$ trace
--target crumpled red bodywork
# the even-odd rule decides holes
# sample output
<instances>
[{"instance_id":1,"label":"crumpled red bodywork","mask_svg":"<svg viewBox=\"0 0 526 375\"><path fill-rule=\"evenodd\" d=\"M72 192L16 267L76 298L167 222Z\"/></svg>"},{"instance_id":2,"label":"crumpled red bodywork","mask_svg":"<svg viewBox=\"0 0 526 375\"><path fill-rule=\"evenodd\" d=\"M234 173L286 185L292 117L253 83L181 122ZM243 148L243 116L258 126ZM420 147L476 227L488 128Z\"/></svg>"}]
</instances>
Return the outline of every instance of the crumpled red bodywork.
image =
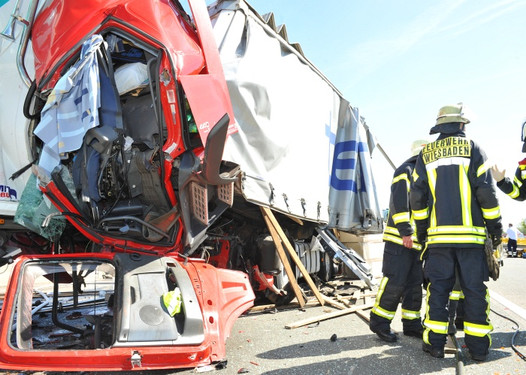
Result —
<instances>
[{"instance_id":1,"label":"crumpled red bodywork","mask_svg":"<svg viewBox=\"0 0 526 375\"><path fill-rule=\"evenodd\" d=\"M203 162L208 136L224 115L228 115L229 122L228 133L236 131L231 103L223 74L206 7L203 1L190 1L195 26L176 2L156 0L108 1L91 0L80 2L48 1L36 18L32 30L32 46L35 57L36 83L39 91L44 93L52 88L66 68L78 55L82 43L90 36L96 33L103 35L117 34L149 48L157 55L159 82L159 106L163 116L159 121L163 123L166 133L161 145L163 153L159 173L162 180L162 190L158 193L166 195L169 205L173 207L180 205L177 189L184 190L174 182L174 160L181 157L185 151L192 151ZM56 181L52 181L43 188L60 211L72 213L68 218L73 225L90 240L114 247L152 251L159 253L178 251L192 241L191 220L185 213L175 219L180 222L170 240L158 242L154 245L147 242L100 233L78 217L83 215L64 191L58 192ZM180 114L184 111L184 100L188 101L202 145L189 145L184 136L184 124ZM205 176L200 170L194 175ZM194 232L203 232L203 228L197 228ZM184 231L191 238L185 240ZM180 98L183 89L185 98ZM209 185L207 180L203 185Z\"/></svg>"},{"instance_id":2,"label":"crumpled red bodywork","mask_svg":"<svg viewBox=\"0 0 526 375\"><path fill-rule=\"evenodd\" d=\"M86 239L69 248L54 242L52 255L25 255L18 258L4 301L0 317L0 367L6 369L68 371L121 371L194 367L225 361L225 342L236 318L253 304L254 294L247 276L244 272L216 268L202 260L189 257L205 239L207 229L231 204L236 167L220 160L227 133L235 132L233 112L204 0L190 0L192 20L176 0L99 0L71 1L49 0L42 6L31 28L37 96L44 99L68 68L78 59L82 44L95 33L107 40L111 38L142 53L148 61L150 84L142 98L140 93L117 97L123 107L128 99L131 122L145 110L155 110L141 120L150 133L142 133L142 122L130 130L125 127L117 130L106 161L97 168L95 177L86 177L87 182L96 180L103 198L86 202L80 199L83 185L74 181L75 170L88 174L89 168L79 169L76 158L87 157L85 136L82 148L61 160L62 174L57 172L46 179L39 175L41 190L67 220ZM171 317L163 296L177 288L182 290L182 312ZM33 324L38 312L53 328L39 332L43 326ZM133 187L137 180L145 185L140 194L120 193ZM125 151L125 137L135 133L144 140L131 139ZM132 176L126 163L142 163ZM90 245L91 253L75 253L83 244ZM74 298L65 310L62 298ZM90 294L93 300L78 302ZM94 311L81 310L87 305Z\"/></svg>"},{"instance_id":3,"label":"crumpled red bodywork","mask_svg":"<svg viewBox=\"0 0 526 375\"><path fill-rule=\"evenodd\" d=\"M191 340L201 342L190 344L178 343L185 340L185 332L180 332L170 346L163 340L133 343L122 340L125 330L124 323L133 313L133 305L140 305L139 315L153 308L147 303L141 303L147 298L137 291L133 301L126 304L122 288L133 288L133 282L124 277L130 270L123 270L123 257L135 263L142 261L143 265L155 261L154 257L125 254L106 253L100 254L51 255L38 257L22 256L18 258L4 301L0 317L0 367L5 369L67 371L123 371L180 368L201 366L225 360L225 342L237 317L253 304L253 296L247 275L237 271L217 269L201 261L183 262L179 257L162 258L169 266L179 268L179 286L191 281L197 301L187 300L185 320L203 323L203 335ZM37 328L31 328L31 319L21 306L24 294L29 294L22 270L33 262L40 265L61 264L80 264L90 262L108 263L115 267L115 296L110 317L113 330L107 337L113 344L106 347L71 348L37 347L37 341L42 339L36 333ZM166 329L159 321L150 317L144 325L150 330ZM162 266L154 270L150 267L148 273L134 272L133 278L156 273L161 275L164 270ZM158 311L153 318L164 319L165 326L171 328L172 324L164 312ZM88 339L90 330L85 330L86 340L80 345L91 346L94 339ZM190 310L191 302L199 306L199 316ZM86 315L68 314L65 323L72 316L79 320ZM55 335L55 342L66 335L63 330ZM26 328L22 329L23 319L27 319ZM27 349L30 344L35 350ZM40 282L38 286L42 288L44 283ZM43 309L38 314L46 314ZM88 314L93 315L88 308Z\"/></svg>"}]
</instances>

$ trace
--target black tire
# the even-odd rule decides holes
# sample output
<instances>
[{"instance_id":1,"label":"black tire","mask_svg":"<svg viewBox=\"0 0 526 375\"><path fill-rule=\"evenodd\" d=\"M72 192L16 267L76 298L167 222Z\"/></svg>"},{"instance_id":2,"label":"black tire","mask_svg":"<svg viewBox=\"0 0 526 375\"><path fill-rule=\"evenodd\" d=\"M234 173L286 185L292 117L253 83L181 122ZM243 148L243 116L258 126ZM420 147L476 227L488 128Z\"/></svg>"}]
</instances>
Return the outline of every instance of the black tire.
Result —
<instances>
[{"instance_id":1,"label":"black tire","mask_svg":"<svg viewBox=\"0 0 526 375\"><path fill-rule=\"evenodd\" d=\"M320 265L320 269L318 273L319 278L323 281L327 282L333 278L334 274L334 269L333 262L332 258L326 250L325 252L321 253Z\"/></svg>"}]
</instances>

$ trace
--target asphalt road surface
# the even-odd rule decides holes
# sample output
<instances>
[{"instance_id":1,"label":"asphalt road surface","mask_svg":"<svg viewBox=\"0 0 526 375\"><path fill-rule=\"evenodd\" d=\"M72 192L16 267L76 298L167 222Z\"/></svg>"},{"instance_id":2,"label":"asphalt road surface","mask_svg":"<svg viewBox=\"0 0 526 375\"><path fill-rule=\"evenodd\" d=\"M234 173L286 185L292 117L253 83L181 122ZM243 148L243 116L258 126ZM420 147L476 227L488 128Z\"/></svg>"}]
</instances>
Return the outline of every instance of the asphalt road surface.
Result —
<instances>
[{"instance_id":1,"label":"asphalt road surface","mask_svg":"<svg viewBox=\"0 0 526 375\"><path fill-rule=\"evenodd\" d=\"M400 338L397 343L389 344L383 342L370 332L364 319L354 313L305 325L298 328L288 329L284 326L309 318L315 319L338 310L328 306L311 306L304 309L292 308L278 311L274 310L246 314L237 320L227 342L227 364L223 369L207 368L173 371L137 371L141 375L193 374L198 373L218 375L249 374L282 375L346 375L421 374L526 375L526 363L511 347L512 341L518 351L526 356L526 295L525 291L526 259L518 258L504 259L500 280L488 282L491 295L491 319L494 326L492 349L486 362L478 363L471 360L465 347L455 352L453 342L448 343L445 359L434 359L422 351L420 339L402 336L399 311L393 322L393 329L399 333ZM463 346L463 332L456 334L459 346ZM35 375L51 375L51 372L34 372ZM102 372L97 374L111 375L123 373ZM20 374L20 372L7 372L4 374Z\"/></svg>"}]
</instances>

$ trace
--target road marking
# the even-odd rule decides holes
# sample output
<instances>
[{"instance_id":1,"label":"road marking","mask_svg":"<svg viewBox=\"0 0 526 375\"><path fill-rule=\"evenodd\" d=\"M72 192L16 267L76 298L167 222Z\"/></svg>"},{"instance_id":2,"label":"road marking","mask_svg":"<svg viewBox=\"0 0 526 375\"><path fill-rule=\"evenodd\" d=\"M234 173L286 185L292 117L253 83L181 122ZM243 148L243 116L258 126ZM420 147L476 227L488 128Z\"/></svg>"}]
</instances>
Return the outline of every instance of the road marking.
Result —
<instances>
[{"instance_id":1,"label":"road marking","mask_svg":"<svg viewBox=\"0 0 526 375\"><path fill-rule=\"evenodd\" d=\"M489 291L491 299L494 299L501 304L522 318L526 320L526 310L510 301L505 298L492 290Z\"/></svg>"}]
</instances>

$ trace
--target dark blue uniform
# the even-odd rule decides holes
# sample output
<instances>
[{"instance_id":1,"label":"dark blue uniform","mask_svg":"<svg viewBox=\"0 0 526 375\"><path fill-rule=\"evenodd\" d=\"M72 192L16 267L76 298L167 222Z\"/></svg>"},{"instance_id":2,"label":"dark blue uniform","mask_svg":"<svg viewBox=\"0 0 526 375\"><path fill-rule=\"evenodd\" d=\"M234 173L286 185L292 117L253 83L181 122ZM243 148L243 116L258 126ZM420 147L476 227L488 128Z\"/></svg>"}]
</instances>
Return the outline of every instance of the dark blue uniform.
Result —
<instances>
[{"instance_id":1,"label":"dark blue uniform","mask_svg":"<svg viewBox=\"0 0 526 375\"><path fill-rule=\"evenodd\" d=\"M421 333L422 327L420 313L422 301L422 284L423 280L422 265L420 258L420 251L422 247L414 236L412 249L404 247L402 237L414 235L409 204L409 195L410 181L417 157L413 156L396 169L392 181L389 208L389 214L383 237L385 244L383 259L383 277L381 281L375 304L370 315L370 327L373 332L384 331L390 332L390 324L395 315L398 304L402 301L402 320L404 332Z\"/></svg>"},{"instance_id":2,"label":"dark blue uniform","mask_svg":"<svg viewBox=\"0 0 526 375\"><path fill-rule=\"evenodd\" d=\"M427 289L428 295L428 306L424 324L424 343L436 348L444 348L448 330L448 301L455 282L457 272L465 301L464 308L464 324L465 342L471 354L479 358L485 358L490 344L490 333L493 329L489 317L489 297L488 290L484 282L488 280L489 273L484 250L484 244L487 234L500 238L502 231L500 211L486 156L482 149L473 141L466 138L463 132L460 130L452 134L440 134L437 140L425 146L417 160L413 176L410 199L419 239L427 240L428 257L425 264L424 273L429 282Z\"/></svg>"}]
</instances>

